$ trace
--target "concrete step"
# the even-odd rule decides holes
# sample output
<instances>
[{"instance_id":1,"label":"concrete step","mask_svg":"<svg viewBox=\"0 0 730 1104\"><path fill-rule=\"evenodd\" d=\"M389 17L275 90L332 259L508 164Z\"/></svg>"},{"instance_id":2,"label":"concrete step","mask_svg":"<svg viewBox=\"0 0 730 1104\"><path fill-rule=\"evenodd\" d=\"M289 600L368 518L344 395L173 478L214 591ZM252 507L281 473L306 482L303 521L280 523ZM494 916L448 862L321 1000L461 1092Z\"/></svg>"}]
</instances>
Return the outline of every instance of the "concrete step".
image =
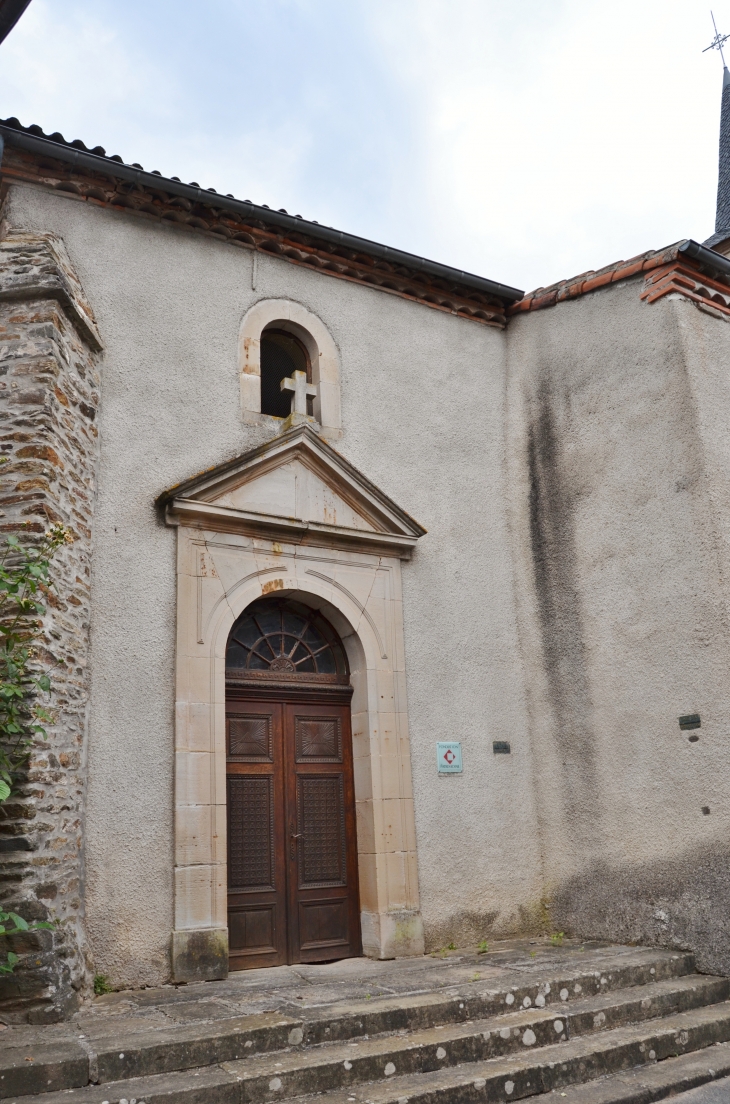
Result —
<instances>
[{"instance_id":1,"label":"concrete step","mask_svg":"<svg viewBox=\"0 0 730 1104\"><path fill-rule=\"evenodd\" d=\"M249 1104L291 1101L316 1093L321 1104L401 1104L462 1104L524 1098L591 1081L597 1078L730 1041L730 1002L706 1006L608 1030L611 1019L606 1011L622 1005L626 1014L642 1014L657 1016L665 1012L670 990L659 982L644 996L634 993L626 1000L605 996L576 1002L572 1009L526 1009L480 1023L451 1025L345 1044L339 1043L224 1063L206 1068L135 1078L38 1096L12 1097L13 1104L118 1104L122 1101L153 1104ZM701 999L717 986L727 993L727 979L694 978L694 985L675 987L674 1004ZM566 1038L571 1028L579 1034Z\"/></svg>"},{"instance_id":2,"label":"concrete step","mask_svg":"<svg viewBox=\"0 0 730 1104\"><path fill-rule=\"evenodd\" d=\"M339 1002L308 1011L306 1018L271 1013L227 1018L210 1023L149 1028L139 1016L131 1022L120 1016L113 1034L93 1035L68 1039L60 1052L58 1042L44 1042L43 1030L23 1028L10 1029L10 1039L0 1041L0 1098L53 1091L214 1065L294 1047L298 1049L406 1030L426 1030L434 1026L482 1021L522 1008L538 1036L550 1038L547 1008L573 1009L574 1032L591 1030L592 1016L605 1016L605 1027L722 1000L728 996L726 979L703 978L691 973L694 964L691 955L646 952L627 959L607 957L602 970L591 967L560 972L526 971L521 981L506 987L471 981L448 993L431 992L369 1001ZM642 1003L656 998L662 1006L655 1006ZM623 994L617 1002L610 999L617 993ZM585 1006L586 999L602 1002Z\"/></svg>"}]
</instances>

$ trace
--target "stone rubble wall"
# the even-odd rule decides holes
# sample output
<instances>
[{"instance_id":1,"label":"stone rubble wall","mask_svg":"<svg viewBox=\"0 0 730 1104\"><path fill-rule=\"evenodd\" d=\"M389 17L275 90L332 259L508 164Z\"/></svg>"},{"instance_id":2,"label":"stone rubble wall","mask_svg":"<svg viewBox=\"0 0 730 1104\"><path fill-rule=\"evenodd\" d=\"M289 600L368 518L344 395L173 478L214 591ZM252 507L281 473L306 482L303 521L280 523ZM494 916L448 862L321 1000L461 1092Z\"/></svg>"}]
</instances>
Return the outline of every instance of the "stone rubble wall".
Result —
<instances>
[{"instance_id":1,"label":"stone rubble wall","mask_svg":"<svg viewBox=\"0 0 730 1104\"><path fill-rule=\"evenodd\" d=\"M84 929L84 865L83 836L89 669L91 538L98 448L99 358L101 343L92 314L59 238L7 229L0 242L0 454L9 458L0 468L0 539L12 533L38 538L55 522L67 526L74 539L58 551L51 565L55 589L48 597L43 648L38 655L52 682L50 706L55 722L48 727L48 741L37 740L21 795L0 806L0 905L15 908L28 919L57 921L58 929L15 938L15 950L25 956L13 975L0 978L0 1019L48 1022L68 1016L90 984L91 970Z\"/></svg>"}]
</instances>

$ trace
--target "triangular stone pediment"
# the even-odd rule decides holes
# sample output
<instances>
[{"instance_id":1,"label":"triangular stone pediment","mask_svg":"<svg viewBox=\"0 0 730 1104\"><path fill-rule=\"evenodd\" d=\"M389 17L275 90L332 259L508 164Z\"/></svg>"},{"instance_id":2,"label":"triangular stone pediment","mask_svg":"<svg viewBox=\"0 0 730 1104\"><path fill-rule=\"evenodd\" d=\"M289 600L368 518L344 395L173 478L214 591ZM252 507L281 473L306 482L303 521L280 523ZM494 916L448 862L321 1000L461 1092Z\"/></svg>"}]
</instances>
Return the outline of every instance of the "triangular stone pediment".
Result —
<instances>
[{"instance_id":1,"label":"triangular stone pediment","mask_svg":"<svg viewBox=\"0 0 730 1104\"><path fill-rule=\"evenodd\" d=\"M409 551L425 530L321 438L307 425L301 425L251 451L180 484L161 495L158 503L177 521L258 532L267 535L319 543L383 545Z\"/></svg>"},{"instance_id":2,"label":"triangular stone pediment","mask_svg":"<svg viewBox=\"0 0 730 1104\"><path fill-rule=\"evenodd\" d=\"M275 516L290 517L336 526L376 531L376 525L357 508L357 503L350 502L317 471L297 457L266 472L245 480L212 500L225 507L238 510L249 510Z\"/></svg>"}]
</instances>

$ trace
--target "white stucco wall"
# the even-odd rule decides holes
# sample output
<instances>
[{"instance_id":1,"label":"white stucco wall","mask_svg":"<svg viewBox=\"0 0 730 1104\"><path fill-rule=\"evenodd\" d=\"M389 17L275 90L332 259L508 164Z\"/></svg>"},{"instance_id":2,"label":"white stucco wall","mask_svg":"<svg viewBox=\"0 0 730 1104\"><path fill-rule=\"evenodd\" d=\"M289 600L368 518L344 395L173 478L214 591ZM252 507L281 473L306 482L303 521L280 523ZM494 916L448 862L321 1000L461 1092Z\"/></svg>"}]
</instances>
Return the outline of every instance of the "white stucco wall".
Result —
<instances>
[{"instance_id":1,"label":"white stucco wall","mask_svg":"<svg viewBox=\"0 0 730 1104\"><path fill-rule=\"evenodd\" d=\"M730 971L730 949L726 921L730 895L727 879L730 779L727 763L730 728L730 640L727 617L730 479L728 364L730 360L730 326L679 298L649 305L639 300L640 278L512 321L509 333L511 502L521 629L530 684L531 737L539 783L539 815L544 843L546 889L556 926L606 938L670 943L695 950L704 969ZM701 714L697 742L678 728L679 715Z\"/></svg>"},{"instance_id":2,"label":"white stucco wall","mask_svg":"<svg viewBox=\"0 0 730 1104\"><path fill-rule=\"evenodd\" d=\"M165 487L258 444L269 431L241 422L237 353L239 324L248 307L262 298L291 298L322 319L337 344L341 358L343 435L337 449L430 531L403 570L407 678L422 913L430 945L516 927L539 908L541 876L522 660L517 632L505 489L505 336L503 332L258 254L256 290L251 290L251 252L195 233L107 210L29 186L12 188L5 213L11 225L55 231L62 237L92 305L106 348L102 370L101 433L92 600L92 690L87 817L87 915L96 968L121 984L155 984L168 978L172 914L172 868L175 533L160 522L152 503ZM437 777L435 741L457 738L464 743L464 775ZM492 739L509 739L513 755L494 757Z\"/></svg>"}]
</instances>

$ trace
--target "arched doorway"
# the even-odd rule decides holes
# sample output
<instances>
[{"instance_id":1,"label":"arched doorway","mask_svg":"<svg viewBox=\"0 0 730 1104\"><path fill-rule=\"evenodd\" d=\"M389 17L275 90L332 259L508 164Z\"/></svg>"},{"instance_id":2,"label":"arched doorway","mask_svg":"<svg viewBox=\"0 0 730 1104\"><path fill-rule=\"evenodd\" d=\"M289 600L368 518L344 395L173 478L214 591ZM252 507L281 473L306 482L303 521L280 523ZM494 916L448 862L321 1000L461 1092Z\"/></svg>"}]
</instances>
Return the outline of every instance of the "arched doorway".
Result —
<instances>
[{"instance_id":1,"label":"arched doorway","mask_svg":"<svg viewBox=\"0 0 730 1104\"><path fill-rule=\"evenodd\" d=\"M300 962L320 962L360 955L361 945L350 707L352 691L345 652L335 630L321 614L297 602L281 598L261 598L244 610L231 628L226 649L226 755L228 871L228 919L230 966L233 970Z\"/></svg>"},{"instance_id":2,"label":"arched doorway","mask_svg":"<svg viewBox=\"0 0 730 1104\"><path fill-rule=\"evenodd\" d=\"M226 679L226 649L232 626L255 602L288 596L304 606L302 616L317 608L338 633L349 663L358 832L360 934L355 917L345 936L311 938L303 958L330 958L354 953L360 939L368 957L387 958L423 954L406 686L401 566L425 530L353 467L307 424L295 427L231 461L176 485L157 500L177 532L177 623L175 673L174 907L171 952L175 982L225 978L229 968L228 865L226 777L227 747L226 686L229 682L229 705L239 694L239 716L254 716L253 704L271 699L275 689L301 693L301 706L346 705L350 691L344 673L302 671L258 675L257 668L232 666ZM255 965L256 945L252 931L244 939L231 923L239 963ZM243 747L241 768L268 767ZM277 962L272 934L259 962ZM347 867L346 889L354 893L354 864ZM255 917L251 892L251 928L266 917ZM323 885L319 899L327 901L326 891L344 887ZM355 840L354 826L345 836L349 847ZM348 917L354 917L353 897L349 897Z\"/></svg>"}]
</instances>

